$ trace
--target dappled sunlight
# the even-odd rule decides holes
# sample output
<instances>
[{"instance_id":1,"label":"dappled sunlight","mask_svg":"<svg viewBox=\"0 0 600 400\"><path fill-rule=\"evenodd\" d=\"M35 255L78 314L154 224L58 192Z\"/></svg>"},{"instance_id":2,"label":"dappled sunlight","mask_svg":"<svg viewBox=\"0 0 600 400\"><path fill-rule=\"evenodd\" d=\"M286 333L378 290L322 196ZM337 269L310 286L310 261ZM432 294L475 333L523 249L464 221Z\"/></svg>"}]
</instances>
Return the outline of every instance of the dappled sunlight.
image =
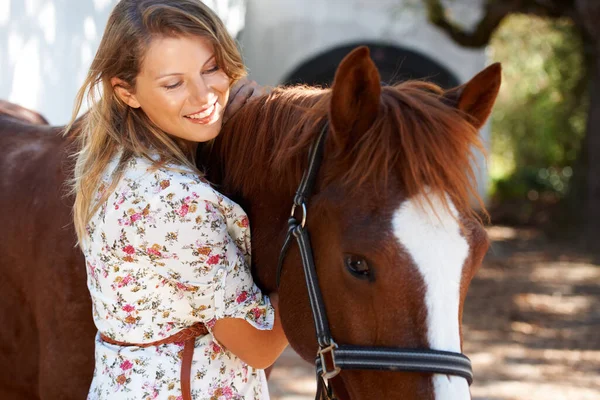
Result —
<instances>
[{"instance_id":1,"label":"dappled sunlight","mask_svg":"<svg viewBox=\"0 0 600 400\"><path fill-rule=\"evenodd\" d=\"M9 20L10 12L10 0L0 0L0 27L4 26L8 21Z\"/></svg>"},{"instance_id":2,"label":"dappled sunlight","mask_svg":"<svg viewBox=\"0 0 600 400\"><path fill-rule=\"evenodd\" d=\"M93 1L96 12L100 12L106 10L110 5L114 4L114 0L95 0Z\"/></svg>"},{"instance_id":3,"label":"dappled sunlight","mask_svg":"<svg viewBox=\"0 0 600 400\"><path fill-rule=\"evenodd\" d=\"M56 38L56 13L55 6L53 2L49 2L42 6L37 16L38 26L43 32L44 38L46 43L52 45Z\"/></svg>"},{"instance_id":4,"label":"dappled sunlight","mask_svg":"<svg viewBox=\"0 0 600 400\"><path fill-rule=\"evenodd\" d=\"M512 227L502 226L491 226L486 229L489 237L491 241L506 240L511 240L516 239L519 232L518 230Z\"/></svg>"},{"instance_id":5,"label":"dappled sunlight","mask_svg":"<svg viewBox=\"0 0 600 400\"><path fill-rule=\"evenodd\" d=\"M493 242L513 240L519 239L524 240L530 240L539 238L541 234L540 230L532 229L516 228L508 226L495 225L493 226L486 227L486 230L491 241Z\"/></svg>"},{"instance_id":6,"label":"dappled sunlight","mask_svg":"<svg viewBox=\"0 0 600 400\"><path fill-rule=\"evenodd\" d=\"M597 265L593 265L589 262L587 263L579 262L560 261L556 262L549 262L541 264L536 264L534 270L531 274L532 281L543 281L561 283L569 283L574 284L581 283L600 282L600 269Z\"/></svg>"},{"instance_id":7,"label":"dappled sunlight","mask_svg":"<svg viewBox=\"0 0 600 400\"><path fill-rule=\"evenodd\" d=\"M532 383L520 381L500 381L487 384L472 386L471 391L474 400L537 399L566 400L597 400L599 391L590 389L583 388L571 382L551 383Z\"/></svg>"},{"instance_id":8,"label":"dappled sunlight","mask_svg":"<svg viewBox=\"0 0 600 400\"><path fill-rule=\"evenodd\" d=\"M270 376L269 383L269 389L271 400L295 400L314 399L316 391L316 384L314 367L303 360L288 347L277 362Z\"/></svg>"},{"instance_id":9,"label":"dappled sunlight","mask_svg":"<svg viewBox=\"0 0 600 400\"><path fill-rule=\"evenodd\" d=\"M98 43L109 13L116 0L0 0L0 34L3 38L0 42L0 53L9 55L0 59L0 68L3 72L3 78L0 82L0 98L40 112L55 126L68 122L76 93L84 78Z\"/></svg>"},{"instance_id":10,"label":"dappled sunlight","mask_svg":"<svg viewBox=\"0 0 600 400\"><path fill-rule=\"evenodd\" d=\"M464 322L464 352L474 361L475 383L472 388L474 398L483 400L576 399L600 399L600 382L597 378L600 370L600 279L600 267L592 262L593 258L574 249L572 245L550 242L537 230L505 227L489 227L488 233L492 241L492 248L471 286L465 307Z\"/></svg>"},{"instance_id":11,"label":"dappled sunlight","mask_svg":"<svg viewBox=\"0 0 600 400\"><path fill-rule=\"evenodd\" d=\"M8 101L15 103L27 108L35 109L38 105L41 90L40 57L40 46L37 38L33 38L26 41L20 50L18 59L14 66L14 72L12 84L12 89L8 97ZM13 38L17 43L20 38Z\"/></svg>"},{"instance_id":12,"label":"dappled sunlight","mask_svg":"<svg viewBox=\"0 0 600 400\"><path fill-rule=\"evenodd\" d=\"M551 295L531 293L521 294L515 297L514 301L520 310L527 312L535 312L543 314L551 314L564 317L583 312L589 311L594 300L588 296L562 296L559 292L555 295Z\"/></svg>"}]
</instances>

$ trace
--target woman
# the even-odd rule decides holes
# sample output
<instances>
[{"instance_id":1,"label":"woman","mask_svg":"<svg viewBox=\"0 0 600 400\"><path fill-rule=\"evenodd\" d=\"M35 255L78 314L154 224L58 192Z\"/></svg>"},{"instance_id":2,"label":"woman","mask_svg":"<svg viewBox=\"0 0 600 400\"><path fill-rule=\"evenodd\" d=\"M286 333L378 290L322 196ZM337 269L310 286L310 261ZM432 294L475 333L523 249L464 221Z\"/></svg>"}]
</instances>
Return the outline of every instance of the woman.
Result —
<instances>
[{"instance_id":1,"label":"woman","mask_svg":"<svg viewBox=\"0 0 600 400\"><path fill-rule=\"evenodd\" d=\"M96 367L88 399L132 399L145 398L178 399L269 399L263 369L272 364L287 345L277 311L277 296L265 297L253 282L250 272L250 240L247 216L240 207L214 189L196 168L194 157L197 143L213 140L219 133L232 85L246 74L240 55L219 18L198 0L122 0L114 7L85 83L78 95L74 115L78 114L86 92L91 104L79 135L73 186L75 191L74 220L80 246L85 254L94 319L99 332L96 338ZM237 98L246 98L249 86L241 89Z\"/></svg>"}]
</instances>

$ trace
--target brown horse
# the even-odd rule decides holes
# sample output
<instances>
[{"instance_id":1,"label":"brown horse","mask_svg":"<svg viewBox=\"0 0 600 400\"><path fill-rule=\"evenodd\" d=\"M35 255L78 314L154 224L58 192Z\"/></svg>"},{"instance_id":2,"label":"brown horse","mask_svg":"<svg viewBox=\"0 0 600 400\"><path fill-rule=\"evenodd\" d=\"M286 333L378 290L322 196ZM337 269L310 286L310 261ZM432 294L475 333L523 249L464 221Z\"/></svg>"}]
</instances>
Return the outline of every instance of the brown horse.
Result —
<instances>
[{"instance_id":1,"label":"brown horse","mask_svg":"<svg viewBox=\"0 0 600 400\"><path fill-rule=\"evenodd\" d=\"M0 183L0 278L2 298L0 305L0 399L85 399L93 370L94 344L93 337L95 330L91 316L91 302L87 290L83 256L75 246L76 240L71 217L72 199L65 196L68 165L69 141L61 135L63 129L44 125L33 125L31 119L22 113L7 113L0 109L0 169L2 176Z\"/></svg>"},{"instance_id":2,"label":"brown horse","mask_svg":"<svg viewBox=\"0 0 600 400\"><path fill-rule=\"evenodd\" d=\"M469 208L470 153L477 142L477 130L488 117L500 85L500 68L496 65L485 70L468 83L445 94L435 86L419 82L404 83L394 87L381 87L376 69L364 47L350 54L340 65L332 89L283 88L249 103L225 125L209 156L201 159L211 178L246 208L252 221L254 274L262 288L269 291L276 289L275 272L294 192L305 167L308 149L326 119L329 123L323 162L309 206L306 227L310 232L316 264L332 335L338 343L395 347L431 348L460 352L462 307L469 283L481 262L488 245L485 232ZM82 257L76 247L70 216L71 199L63 196L70 142L60 136L61 129L33 125L0 116L0 167L3 173L1 197L0 282L4 282L1 315L0 394L1 399L79 399L85 397L93 368L93 328ZM465 379L420 373L344 371L331 381L339 399L462 399L470 397ZM293 246L285 261L279 290L284 328L293 348L306 360L313 362L317 346L297 247Z\"/></svg>"}]
</instances>

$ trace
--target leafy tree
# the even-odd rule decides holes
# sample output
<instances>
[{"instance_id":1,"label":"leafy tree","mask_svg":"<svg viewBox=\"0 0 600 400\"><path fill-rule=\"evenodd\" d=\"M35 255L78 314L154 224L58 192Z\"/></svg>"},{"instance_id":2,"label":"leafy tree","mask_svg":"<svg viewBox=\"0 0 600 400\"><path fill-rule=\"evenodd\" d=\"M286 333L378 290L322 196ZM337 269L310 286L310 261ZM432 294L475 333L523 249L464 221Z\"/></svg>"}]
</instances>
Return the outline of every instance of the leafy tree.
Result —
<instances>
[{"instance_id":1,"label":"leafy tree","mask_svg":"<svg viewBox=\"0 0 600 400\"><path fill-rule=\"evenodd\" d=\"M544 204L561 201L561 212L569 208L563 197L567 194L574 195L571 181L585 132L585 125L587 110L587 80L581 40L571 21L564 18L555 20L521 15L515 15L505 19L491 40L489 50L491 59L504 62L504 82L492 119L493 133L492 137L491 172L495 199L502 201L517 199L543 200Z\"/></svg>"},{"instance_id":2,"label":"leafy tree","mask_svg":"<svg viewBox=\"0 0 600 400\"><path fill-rule=\"evenodd\" d=\"M582 43L580 55L586 67L589 98L587 117L580 154L583 176L584 188L582 197L583 221L586 236L591 239L600 237L600 1L596 0L484 0L484 9L483 16L472 31L467 31L449 18L442 0L423 0L430 21L444 31L456 42L464 47L479 48L488 45L495 31L508 16L521 14L558 19L568 19L573 25ZM565 77L571 76L570 71L561 71ZM570 151L567 142L566 152ZM569 86L568 77L565 84ZM567 124L570 118L565 118Z\"/></svg>"}]
</instances>

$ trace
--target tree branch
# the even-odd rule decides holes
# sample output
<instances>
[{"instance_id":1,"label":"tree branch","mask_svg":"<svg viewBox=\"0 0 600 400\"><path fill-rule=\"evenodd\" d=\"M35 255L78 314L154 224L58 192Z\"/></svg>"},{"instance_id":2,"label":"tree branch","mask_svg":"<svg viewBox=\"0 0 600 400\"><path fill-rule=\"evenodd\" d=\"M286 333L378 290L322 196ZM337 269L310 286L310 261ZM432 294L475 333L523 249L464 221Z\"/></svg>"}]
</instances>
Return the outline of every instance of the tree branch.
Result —
<instances>
[{"instance_id":1,"label":"tree branch","mask_svg":"<svg viewBox=\"0 0 600 400\"><path fill-rule=\"evenodd\" d=\"M487 0L484 11L484 16L478 23L474 30L470 32L465 30L456 23L448 19L446 9L440 0L423 0L427 11L428 19L436 26L443 30L456 42L464 47L477 48L486 46L489 42L492 35L505 17L514 13L522 13L555 18L563 16L570 17L575 20L574 0Z\"/></svg>"}]
</instances>

